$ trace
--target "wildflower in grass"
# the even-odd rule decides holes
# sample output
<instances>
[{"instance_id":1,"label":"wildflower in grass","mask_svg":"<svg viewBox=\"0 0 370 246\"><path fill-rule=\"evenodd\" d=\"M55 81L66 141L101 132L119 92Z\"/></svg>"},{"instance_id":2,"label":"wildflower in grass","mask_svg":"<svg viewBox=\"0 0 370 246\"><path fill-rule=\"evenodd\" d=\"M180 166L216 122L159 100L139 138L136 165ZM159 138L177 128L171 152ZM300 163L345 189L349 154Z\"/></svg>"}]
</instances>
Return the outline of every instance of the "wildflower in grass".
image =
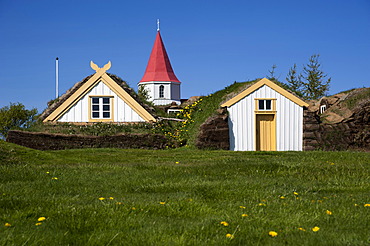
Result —
<instances>
[{"instance_id":1,"label":"wildflower in grass","mask_svg":"<svg viewBox=\"0 0 370 246\"><path fill-rule=\"evenodd\" d=\"M305 229L300 227L301 228L297 228L301 231L307 231Z\"/></svg>"},{"instance_id":2,"label":"wildflower in grass","mask_svg":"<svg viewBox=\"0 0 370 246\"><path fill-rule=\"evenodd\" d=\"M364 204L364 207L370 207L370 204Z\"/></svg>"},{"instance_id":3,"label":"wildflower in grass","mask_svg":"<svg viewBox=\"0 0 370 246\"><path fill-rule=\"evenodd\" d=\"M241 209L246 209L246 207L244 206L240 206Z\"/></svg>"},{"instance_id":4,"label":"wildflower in grass","mask_svg":"<svg viewBox=\"0 0 370 246\"><path fill-rule=\"evenodd\" d=\"M229 226L229 223L225 221L221 221L223 222L220 222L220 224L226 226L224 227Z\"/></svg>"},{"instance_id":5,"label":"wildflower in grass","mask_svg":"<svg viewBox=\"0 0 370 246\"><path fill-rule=\"evenodd\" d=\"M275 237L279 234L278 233L274 231L270 231L268 234L270 235L268 236Z\"/></svg>"},{"instance_id":6,"label":"wildflower in grass","mask_svg":"<svg viewBox=\"0 0 370 246\"><path fill-rule=\"evenodd\" d=\"M285 196L280 196L280 199L285 199Z\"/></svg>"},{"instance_id":7,"label":"wildflower in grass","mask_svg":"<svg viewBox=\"0 0 370 246\"><path fill-rule=\"evenodd\" d=\"M258 206L266 206L266 204L264 203L259 203Z\"/></svg>"},{"instance_id":8,"label":"wildflower in grass","mask_svg":"<svg viewBox=\"0 0 370 246\"><path fill-rule=\"evenodd\" d=\"M247 214L242 214L242 217L247 217L249 215Z\"/></svg>"},{"instance_id":9,"label":"wildflower in grass","mask_svg":"<svg viewBox=\"0 0 370 246\"><path fill-rule=\"evenodd\" d=\"M117 205L122 205L122 202L116 202Z\"/></svg>"},{"instance_id":10,"label":"wildflower in grass","mask_svg":"<svg viewBox=\"0 0 370 246\"><path fill-rule=\"evenodd\" d=\"M44 217L39 217L38 220L40 222L46 220L46 218Z\"/></svg>"},{"instance_id":11,"label":"wildflower in grass","mask_svg":"<svg viewBox=\"0 0 370 246\"><path fill-rule=\"evenodd\" d=\"M39 226L43 223L39 222L34 225Z\"/></svg>"},{"instance_id":12,"label":"wildflower in grass","mask_svg":"<svg viewBox=\"0 0 370 246\"><path fill-rule=\"evenodd\" d=\"M136 208L134 207L132 207L132 210L136 210Z\"/></svg>"},{"instance_id":13,"label":"wildflower in grass","mask_svg":"<svg viewBox=\"0 0 370 246\"><path fill-rule=\"evenodd\" d=\"M178 160L177 162L176 160L175 164L179 164Z\"/></svg>"},{"instance_id":14,"label":"wildflower in grass","mask_svg":"<svg viewBox=\"0 0 370 246\"><path fill-rule=\"evenodd\" d=\"M46 174L49 174L51 172L47 171Z\"/></svg>"},{"instance_id":15,"label":"wildflower in grass","mask_svg":"<svg viewBox=\"0 0 370 246\"><path fill-rule=\"evenodd\" d=\"M312 231L316 232L320 230L320 228L316 226L312 228Z\"/></svg>"},{"instance_id":16,"label":"wildflower in grass","mask_svg":"<svg viewBox=\"0 0 370 246\"><path fill-rule=\"evenodd\" d=\"M165 205L167 203L165 202L158 202L162 205Z\"/></svg>"},{"instance_id":17,"label":"wildflower in grass","mask_svg":"<svg viewBox=\"0 0 370 246\"><path fill-rule=\"evenodd\" d=\"M326 210L326 214L331 215L332 215L332 212L328 210Z\"/></svg>"},{"instance_id":18,"label":"wildflower in grass","mask_svg":"<svg viewBox=\"0 0 370 246\"><path fill-rule=\"evenodd\" d=\"M97 198L101 201L106 199L103 197Z\"/></svg>"},{"instance_id":19,"label":"wildflower in grass","mask_svg":"<svg viewBox=\"0 0 370 246\"><path fill-rule=\"evenodd\" d=\"M4 226L7 227L11 227L11 224L9 223L5 223Z\"/></svg>"},{"instance_id":20,"label":"wildflower in grass","mask_svg":"<svg viewBox=\"0 0 370 246\"><path fill-rule=\"evenodd\" d=\"M360 206L358 204L354 204L354 206Z\"/></svg>"},{"instance_id":21,"label":"wildflower in grass","mask_svg":"<svg viewBox=\"0 0 370 246\"><path fill-rule=\"evenodd\" d=\"M56 177L52 177L52 180L58 180L58 178Z\"/></svg>"},{"instance_id":22,"label":"wildflower in grass","mask_svg":"<svg viewBox=\"0 0 370 246\"><path fill-rule=\"evenodd\" d=\"M297 196L298 195L300 194L296 192L293 192L293 194Z\"/></svg>"},{"instance_id":23,"label":"wildflower in grass","mask_svg":"<svg viewBox=\"0 0 370 246\"><path fill-rule=\"evenodd\" d=\"M234 237L235 236L229 233L227 235L226 233L226 238L233 239Z\"/></svg>"},{"instance_id":24,"label":"wildflower in grass","mask_svg":"<svg viewBox=\"0 0 370 246\"><path fill-rule=\"evenodd\" d=\"M110 201L111 200L115 199L113 197L109 197Z\"/></svg>"}]
</instances>

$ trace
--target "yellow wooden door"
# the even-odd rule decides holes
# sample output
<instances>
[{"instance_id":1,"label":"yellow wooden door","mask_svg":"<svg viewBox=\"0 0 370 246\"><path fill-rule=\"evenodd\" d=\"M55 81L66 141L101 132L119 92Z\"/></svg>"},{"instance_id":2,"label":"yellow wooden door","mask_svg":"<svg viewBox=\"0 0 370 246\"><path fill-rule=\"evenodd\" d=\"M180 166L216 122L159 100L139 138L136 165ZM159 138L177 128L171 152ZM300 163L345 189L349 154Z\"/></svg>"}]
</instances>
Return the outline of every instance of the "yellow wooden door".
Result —
<instances>
[{"instance_id":1,"label":"yellow wooden door","mask_svg":"<svg viewBox=\"0 0 370 246\"><path fill-rule=\"evenodd\" d=\"M257 114L256 117L256 150L259 151L275 151L276 149L276 136L275 115L273 114Z\"/></svg>"}]
</instances>

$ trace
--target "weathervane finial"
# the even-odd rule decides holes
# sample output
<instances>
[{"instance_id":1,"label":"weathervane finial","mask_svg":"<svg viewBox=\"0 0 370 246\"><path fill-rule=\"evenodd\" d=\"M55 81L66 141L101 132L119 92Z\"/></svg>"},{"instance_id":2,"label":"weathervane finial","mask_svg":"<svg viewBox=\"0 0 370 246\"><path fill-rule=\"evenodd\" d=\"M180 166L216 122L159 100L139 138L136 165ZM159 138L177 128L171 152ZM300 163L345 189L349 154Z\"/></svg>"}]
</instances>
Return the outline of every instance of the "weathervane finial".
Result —
<instances>
[{"instance_id":1,"label":"weathervane finial","mask_svg":"<svg viewBox=\"0 0 370 246\"><path fill-rule=\"evenodd\" d=\"M157 19L157 31L160 31L160 21L161 20Z\"/></svg>"}]
</instances>

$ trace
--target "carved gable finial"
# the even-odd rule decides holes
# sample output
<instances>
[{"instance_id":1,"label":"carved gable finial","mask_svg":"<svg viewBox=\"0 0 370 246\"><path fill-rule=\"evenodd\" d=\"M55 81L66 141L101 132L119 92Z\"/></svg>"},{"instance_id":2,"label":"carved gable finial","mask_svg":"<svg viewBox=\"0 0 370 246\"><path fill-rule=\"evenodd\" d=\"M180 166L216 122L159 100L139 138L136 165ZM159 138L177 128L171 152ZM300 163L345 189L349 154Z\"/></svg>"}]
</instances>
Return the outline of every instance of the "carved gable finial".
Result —
<instances>
[{"instance_id":1,"label":"carved gable finial","mask_svg":"<svg viewBox=\"0 0 370 246\"><path fill-rule=\"evenodd\" d=\"M103 71L104 72L110 69L111 67L111 63L110 61L101 68L92 61L90 63L91 68L97 72L102 69Z\"/></svg>"}]
</instances>

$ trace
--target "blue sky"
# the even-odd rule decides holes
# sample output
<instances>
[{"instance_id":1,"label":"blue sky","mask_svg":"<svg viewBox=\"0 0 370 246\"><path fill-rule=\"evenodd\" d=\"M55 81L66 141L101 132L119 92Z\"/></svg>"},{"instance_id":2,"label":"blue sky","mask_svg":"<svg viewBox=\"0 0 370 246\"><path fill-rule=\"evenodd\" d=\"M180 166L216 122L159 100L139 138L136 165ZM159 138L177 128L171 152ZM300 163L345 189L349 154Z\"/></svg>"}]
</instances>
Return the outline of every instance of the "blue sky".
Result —
<instances>
[{"instance_id":1,"label":"blue sky","mask_svg":"<svg viewBox=\"0 0 370 246\"><path fill-rule=\"evenodd\" d=\"M334 94L347 89L370 86L370 0L322 0L278 1L274 0L186 1L139 1L92 0L86 1L18 0L0 0L0 107L17 102L23 103L28 108L36 107L40 112L46 108L46 103L55 97L55 58L59 56L59 90L61 95L76 83L94 72L89 65L90 60L101 66L111 60L112 68L108 71L117 75L128 82L131 87L137 89L137 84L143 76L154 41L156 33L156 18L161 19L161 34L176 75L182 83L181 92L183 98L198 95L206 95L224 88L235 81L244 81L267 76L273 64L277 66L276 75L283 82L289 69L296 62L299 72L312 54L320 54L322 69L332 80L329 94Z\"/></svg>"}]
</instances>

